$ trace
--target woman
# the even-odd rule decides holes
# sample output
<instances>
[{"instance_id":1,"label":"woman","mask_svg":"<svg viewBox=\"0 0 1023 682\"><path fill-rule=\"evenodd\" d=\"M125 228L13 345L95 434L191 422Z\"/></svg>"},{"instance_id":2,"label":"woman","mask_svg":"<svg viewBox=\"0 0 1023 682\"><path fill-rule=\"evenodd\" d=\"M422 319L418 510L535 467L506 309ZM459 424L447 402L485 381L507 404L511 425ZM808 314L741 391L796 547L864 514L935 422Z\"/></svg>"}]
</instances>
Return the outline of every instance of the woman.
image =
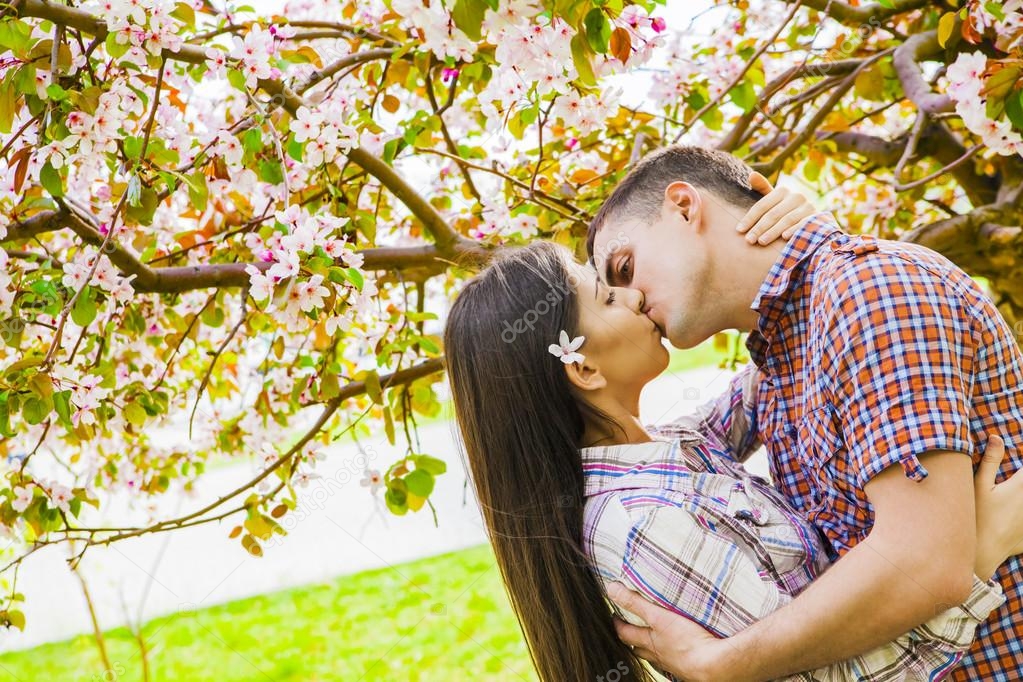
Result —
<instances>
[{"instance_id":1,"label":"woman","mask_svg":"<svg viewBox=\"0 0 1023 682\"><path fill-rule=\"evenodd\" d=\"M667 366L668 356L656 327L643 314L638 291L604 287L592 269L575 264L565 248L539 242L498 260L468 284L452 308L444 337L456 414L481 508L509 594L541 680L653 680L648 668L616 636L603 582L618 579L726 636L789 600L829 563L819 535L765 482L744 472L734 459L746 454L738 445L748 440L743 425L712 407L689 423L705 425L703 434L676 423L667 430L668 439L654 440L638 419L639 391ZM867 670L876 679L926 679L947 669L969 645L976 625L1004 600L996 583L977 579L966 608L954 608L876 652L795 679L859 680ZM981 528L976 571L987 578L1010 552L993 528ZM747 373L736 379L740 390L755 390L755 377Z\"/></svg>"}]
</instances>

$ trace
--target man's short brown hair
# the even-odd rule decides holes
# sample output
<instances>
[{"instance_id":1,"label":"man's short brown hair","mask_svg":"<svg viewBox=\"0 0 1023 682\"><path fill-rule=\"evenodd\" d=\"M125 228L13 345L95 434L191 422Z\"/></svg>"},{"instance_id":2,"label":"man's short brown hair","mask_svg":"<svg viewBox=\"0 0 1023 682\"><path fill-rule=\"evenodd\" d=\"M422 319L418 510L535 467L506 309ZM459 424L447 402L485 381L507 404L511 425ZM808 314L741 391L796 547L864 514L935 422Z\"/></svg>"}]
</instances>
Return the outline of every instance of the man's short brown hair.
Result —
<instances>
[{"instance_id":1,"label":"man's short brown hair","mask_svg":"<svg viewBox=\"0 0 1023 682\"><path fill-rule=\"evenodd\" d=\"M722 151L695 146L673 145L649 154L630 170L603 204L589 226L587 241L587 254L592 261L596 233L611 219L624 215L650 223L660 212L666 187L675 181L683 181L712 193L721 199L746 210L763 196L750 187L751 168L737 157Z\"/></svg>"}]
</instances>

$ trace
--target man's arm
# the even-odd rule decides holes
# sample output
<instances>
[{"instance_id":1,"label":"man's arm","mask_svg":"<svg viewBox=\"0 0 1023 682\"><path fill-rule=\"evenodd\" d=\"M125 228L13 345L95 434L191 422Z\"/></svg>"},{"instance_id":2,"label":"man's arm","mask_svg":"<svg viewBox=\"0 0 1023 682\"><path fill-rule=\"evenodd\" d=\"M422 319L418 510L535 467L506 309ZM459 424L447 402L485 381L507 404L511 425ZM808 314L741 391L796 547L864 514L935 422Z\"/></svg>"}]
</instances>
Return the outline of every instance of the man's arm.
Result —
<instances>
[{"instance_id":1,"label":"man's arm","mask_svg":"<svg viewBox=\"0 0 1023 682\"><path fill-rule=\"evenodd\" d=\"M953 605L963 602L971 590L975 542L972 464L968 456L950 452L932 452L920 458L930 473L922 482L908 480L898 466L887 469L872 479L865 488L875 509L875 524L870 534L792 602L741 633L704 652L702 660L692 661L698 679L765 680L819 667L860 654L892 640Z\"/></svg>"},{"instance_id":2,"label":"man's arm","mask_svg":"<svg viewBox=\"0 0 1023 682\"><path fill-rule=\"evenodd\" d=\"M753 425L759 380L759 373L754 365L749 364L732 378L727 389L721 394L699 406L693 413L682 416L670 422L651 426L651 430L669 436L681 429L696 431L719 447L723 447L734 460L742 462L761 446Z\"/></svg>"}]
</instances>

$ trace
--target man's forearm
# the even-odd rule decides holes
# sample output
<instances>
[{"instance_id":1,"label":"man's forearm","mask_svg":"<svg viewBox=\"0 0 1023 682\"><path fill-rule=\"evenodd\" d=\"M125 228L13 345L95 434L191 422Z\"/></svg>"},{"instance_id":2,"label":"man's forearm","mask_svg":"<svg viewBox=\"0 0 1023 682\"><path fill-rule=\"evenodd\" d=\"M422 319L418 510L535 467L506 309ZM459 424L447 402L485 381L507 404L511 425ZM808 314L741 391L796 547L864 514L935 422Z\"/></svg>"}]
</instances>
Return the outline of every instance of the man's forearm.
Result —
<instances>
[{"instance_id":1,"label":"man's forearm","mask_svg":"<svg viewBox=\"0 0 1023 682\"><path fill-rule=\"evenodd\" d=\"M925 547L897 536L888 541L884 536L872 535L847 554L792 602L740 633L722 642L721 651L727 651L723 669L710 674L713 679L746 680L766 680L826 666L863 653L893 640L955 604L961 603L968 596L972 572L962 570L957 557L952 556L950 570L942 571L945 547Z\"/></svg>"}]
</instances>

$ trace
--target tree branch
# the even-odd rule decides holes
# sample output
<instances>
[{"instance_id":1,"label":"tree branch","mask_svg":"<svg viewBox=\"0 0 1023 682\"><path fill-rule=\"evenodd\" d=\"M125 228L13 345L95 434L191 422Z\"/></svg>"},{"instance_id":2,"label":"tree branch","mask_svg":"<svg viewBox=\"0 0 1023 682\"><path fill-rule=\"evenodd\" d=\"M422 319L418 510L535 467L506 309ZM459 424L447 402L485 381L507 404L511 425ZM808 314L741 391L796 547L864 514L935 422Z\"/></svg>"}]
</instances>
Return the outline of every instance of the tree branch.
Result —
<instances>
[{"instance_id":1,"label":"tree branch","mask_svg":"<svg viewBox=\"0 0 1023 682\"><path fill-rule=\"evenodd\" d=\"M362 381L352 381L342 387L339 394L325 403L323 411L310 428L287 452L276 459L272 464L248 481L203 507L182 517L161 521L146 527L122 530L110 536L95 540L90 536L107 529L97 528L68 528L66 533L86 533L90 535L87 544L106 544L155 532L170 530L188 525L196 525L205 521L218 520L222 517L201 518L236 497L251 489L291 459L322 429L344 401L366 393L366 383ZM445 365L444 358L432 358L415 366L380 377L380 385L385 390L394 386L407 384L443 370Z\"/></svg>"},{"instance_id":2,"label":"tree branch","mask_svg":"<svg viewBox=\"0 0 1023 682\"><path fill-rule=\"evenodd\" d=\"M933 92L929 83L924 78L918 63L939 54L942 50L935 29L927 32L912 35L896 49L893 55L893 64L903 89L905 96L913 102L921 112L930 115L952 111L954 106L950 96Z\"/></svg>"},{"instance_id":3,"label":"tree branch","mask_svg":"<svg viewBox=\"0 0 1023 682\"><path fill-rule=\"evenodd\" d=\"M856 6L836 0L805 0L803 4L808 7L817 10L846 25L856 27L866 24L875 24L899 14L923 7L931 3L927 0L892 0L884 5L875 2L860 6ZM789 3L795 0L784 0Z\"/></svg>"},{"instance_id":4,"label":"tree branch","mask_svg":"<svg viewBox=\"0 0 1023 682\"><path fill-rule=\"evenodd\" d=\"M375 177L420 220L445 257L460 256L469 264L476 264L487 260L486 251L475 242L457 234L431 204L416 192L394 169L379 158L357 146L348 152L349 159ZM75 28L101 39L107 37L106 23L85 11L40 0L26 0L19 10L19 15L50 20L55 23ZM299 108L308 104L299 95L278 80L272 79L259 79L258 87L273 97L279 98L281 105L294 117ZM179 51L164 50L161 55L166 59L195 64L206 63L205 50L199 46L184 44Z\"/></svg>"}]
</instances>

